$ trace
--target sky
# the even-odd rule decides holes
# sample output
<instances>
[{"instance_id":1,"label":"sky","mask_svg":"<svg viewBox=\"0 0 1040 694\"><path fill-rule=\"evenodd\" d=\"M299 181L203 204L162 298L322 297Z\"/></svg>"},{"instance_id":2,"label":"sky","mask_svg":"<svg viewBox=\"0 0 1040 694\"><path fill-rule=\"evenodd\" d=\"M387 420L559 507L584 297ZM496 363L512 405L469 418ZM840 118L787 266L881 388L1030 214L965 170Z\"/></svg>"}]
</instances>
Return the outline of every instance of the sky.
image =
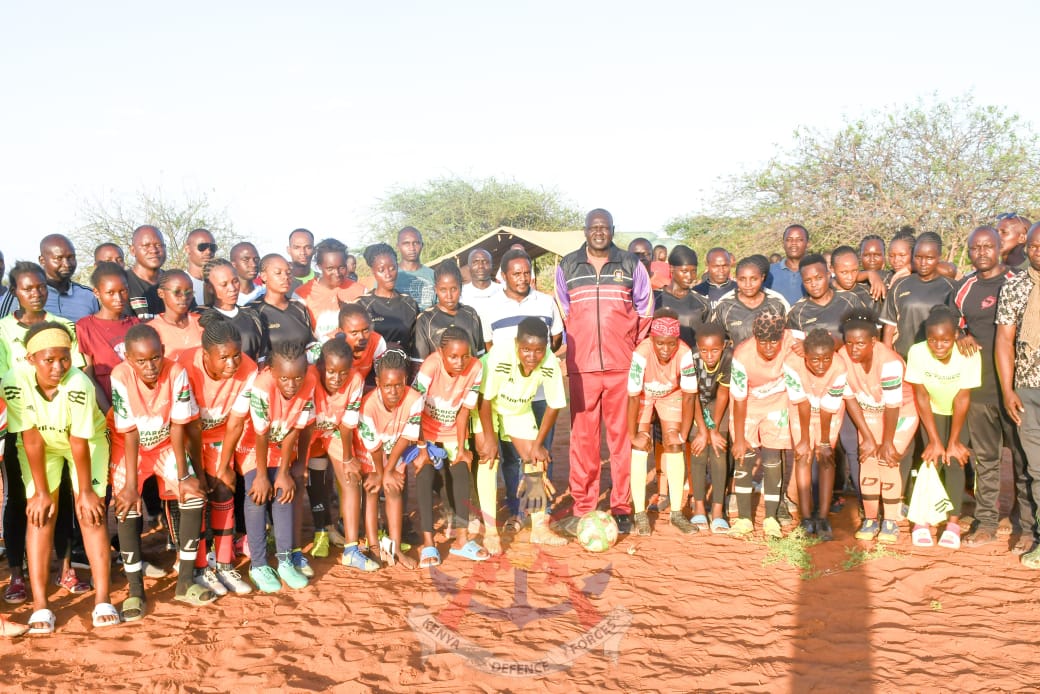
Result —
<instances>
[{"instance_id":1,"label":"sky","mask_svg":"<svg viewBox=\"0 0 1040 694\"><path fill-rule=\"evenodd\" d=\"M554 190L579 209L608 208L620 231L658 231L670 218L706 209L724 178L754 169L788 146L800 125L833 132L847 120L917 101L973 94L978 103L1006 107L1031 124L1040 124L1040 100L1027 51L1014 51L1015 28L1037 25L1040 3L1020 2L729 2L625 2L399 2L390 3L307 2L75 2L5 3L0 7L0 248L8 259L37 259L39 238L49 233L75 233L87 203L131 200L138 191L161 191L170 198L202 194L263 252L284 251L289 230L302 226L358 248L379 201L391 191L443 177L496 178ZM91 249L78 249L83 265Z\"/></svg>"}]
</instances>

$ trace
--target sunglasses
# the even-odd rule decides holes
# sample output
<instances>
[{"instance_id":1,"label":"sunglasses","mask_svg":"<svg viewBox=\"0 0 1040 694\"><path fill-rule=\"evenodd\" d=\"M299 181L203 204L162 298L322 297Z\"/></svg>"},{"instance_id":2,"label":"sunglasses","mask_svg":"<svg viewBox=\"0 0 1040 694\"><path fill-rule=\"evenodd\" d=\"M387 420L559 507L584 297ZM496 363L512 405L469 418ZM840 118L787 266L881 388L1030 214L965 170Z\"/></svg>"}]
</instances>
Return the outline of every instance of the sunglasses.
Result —
<instances>
[{"instance_id":1,"label":"sunglasses","mask_svg":"<svg viewBox=\"0 0 1040 694\"><path fill-rule=\"evenodd\" d=\"M199 252L203 252L210 251L216 253L218 246L216 243L199 243L196 247Z\"/></svg>"},{"instance_id":2,"label":"sunglasses","mask_svg":"<svg viewBox=\"0 0 1040 694\"><path fill-rule=\"evenodd\" d=\"M995 218L999 221L1004 221L1002 220L1017 218L1018 216L1017 212L1008 212L1000 214Z\"/></svg>"},{"instance_id":3,"label":"sunglasses","mask_svg":"<svg viewBox=\"0 0 1040 694\"><path fill-rule=\"evenodd\" d=\"M162 290L172 295L178 297L192 297L194 293L192 289L183 290L175 289L171 290L167 289Z\"/></svg>"}]
</instances>

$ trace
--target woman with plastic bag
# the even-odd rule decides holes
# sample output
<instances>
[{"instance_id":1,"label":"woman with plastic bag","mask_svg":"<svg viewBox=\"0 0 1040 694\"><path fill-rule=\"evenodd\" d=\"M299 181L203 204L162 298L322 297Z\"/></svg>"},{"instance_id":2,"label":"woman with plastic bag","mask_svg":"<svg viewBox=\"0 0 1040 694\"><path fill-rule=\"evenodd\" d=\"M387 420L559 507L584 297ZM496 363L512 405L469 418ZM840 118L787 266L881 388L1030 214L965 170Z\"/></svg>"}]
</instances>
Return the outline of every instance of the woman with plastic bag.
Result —
<instances>
[{"instance_id":1,"label":"woman with plastic bag","mask_svg":"<svg viewBox=\"0 0 1040 694\"><path fill-rule=\"evenodd\" d=\"M970 390L981 385L981 356L978 352L967 358L956 349L959 315L947 305L934 306L924 323L926 340L913 345L908 352L905 381L912 384L926 444L922 454L922 466L917 478L920 485L923 474L931 476L926 467L941 470L950 505L943 504L924 488L920 493L931 495L930 504L913 504L908 518L914 523L911 539L916 546L933 546L930 526L936 522L918 514L926 509L939 510L944 506L949 509L945 519L946 526L938 541L939 546L956 549L960 546L961 528L958 524L965 487L965 466L971 454L962 441L968 439L965 423L970 402ZM916 486L914 496L919 497Z\"/></svg>"}]
</instances>

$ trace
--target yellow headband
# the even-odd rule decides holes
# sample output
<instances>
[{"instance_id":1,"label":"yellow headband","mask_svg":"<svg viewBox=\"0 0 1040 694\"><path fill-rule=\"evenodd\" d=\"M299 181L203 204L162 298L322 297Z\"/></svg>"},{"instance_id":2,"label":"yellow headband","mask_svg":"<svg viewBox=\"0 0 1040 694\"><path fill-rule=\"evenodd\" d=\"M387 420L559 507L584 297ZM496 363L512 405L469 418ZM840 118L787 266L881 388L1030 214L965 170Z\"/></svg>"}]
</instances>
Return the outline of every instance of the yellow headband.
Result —
<instances>
[{"instance_id":1,"label":"yellow headband","mask_svg":"<svg viewBox=\"0 0 1040 694\"><path fill-rule=\"evenodd\" d=\"M30 355L49 348L71 348L71 338L65 329L54 327L56 328L47 328L35 334L26 344L26 353Z\"/></svg>"}]
</instances>

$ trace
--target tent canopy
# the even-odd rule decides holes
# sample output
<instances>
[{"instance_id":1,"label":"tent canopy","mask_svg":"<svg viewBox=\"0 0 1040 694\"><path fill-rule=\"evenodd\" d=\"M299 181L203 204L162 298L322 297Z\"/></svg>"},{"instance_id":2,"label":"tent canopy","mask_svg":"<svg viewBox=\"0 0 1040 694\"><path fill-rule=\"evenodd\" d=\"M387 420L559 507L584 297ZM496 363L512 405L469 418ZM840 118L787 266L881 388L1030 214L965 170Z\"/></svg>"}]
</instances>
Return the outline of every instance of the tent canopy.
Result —
<instances>
[{"instance_id":1,"label":"tent canopy","mask_svg":"<svg viewBox=\"0 0 1040 694\"><path fill-rule=\"evenodd\" d=\"M469 253L478 248L488 251L492 257L493 268L497 269L504 254L513 244L520 244L531 258L535 259L547 253L563 256L579 248L585 241L584 230L560 231L542 231L519 229L508 227L500 227L474 240L465 246L426 263L429 267L435 267L446 260L454 259L461 268L467 266Z\"/></svg>"}]
</instances>

